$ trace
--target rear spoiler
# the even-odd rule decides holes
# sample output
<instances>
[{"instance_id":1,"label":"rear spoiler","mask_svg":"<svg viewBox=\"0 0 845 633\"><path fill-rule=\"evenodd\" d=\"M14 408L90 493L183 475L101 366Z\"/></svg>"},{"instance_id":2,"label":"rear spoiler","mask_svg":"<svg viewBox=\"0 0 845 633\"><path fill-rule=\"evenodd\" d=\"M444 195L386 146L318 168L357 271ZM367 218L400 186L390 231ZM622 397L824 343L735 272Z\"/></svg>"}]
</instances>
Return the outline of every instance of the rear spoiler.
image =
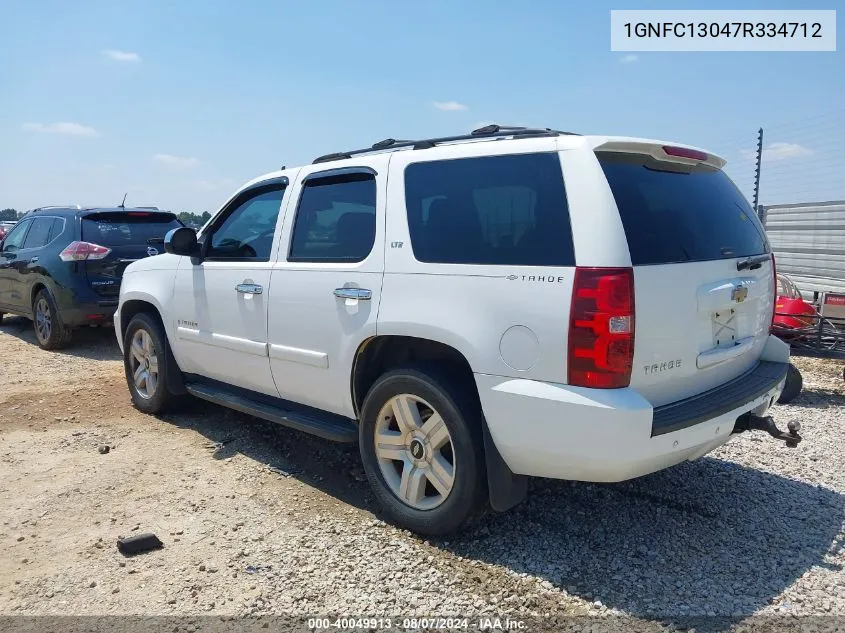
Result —
<instances>
[{"instance_id":1,"label":"rear spoiler","mask_svg":"<svg viewBox=\"0 0 845 633\"><path fill-rule=\"evenodd\" d=\"M652 142L632 140L610 140L600 143L593 148L595 152L628 153L646 155L660 161L689 165L706 165L720 170L728 162L721 157L701 149L695 147L666 142L656 141Z\"/></svg>"}]
</instances>

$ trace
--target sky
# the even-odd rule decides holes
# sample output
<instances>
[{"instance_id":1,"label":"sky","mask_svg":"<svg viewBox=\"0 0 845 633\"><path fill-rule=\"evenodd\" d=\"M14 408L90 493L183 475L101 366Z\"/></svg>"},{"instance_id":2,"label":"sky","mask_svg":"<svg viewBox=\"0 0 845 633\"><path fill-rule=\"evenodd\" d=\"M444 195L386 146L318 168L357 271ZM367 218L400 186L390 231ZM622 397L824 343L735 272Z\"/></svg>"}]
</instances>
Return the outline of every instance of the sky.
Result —
<instances>
[{"instance_id":1,"label":"sky","mask_svg":"<svg viewBox=\"0 0 845 633\"><path fill-rule=\"evenodd\" d=\"M845 199L845 54L841 43L837 52L717 53L623 53L610 51L610 9L735 8L731 2L709 0L705 3L536 0L525 2L430 0L423 2L314 0L310 2L203 0L75 0L0 0L0 206L23 210L50 204L114 205L127 194L127 205L154 205L176 211L215 212L243 182L278 168L307 163L320 154L365 146L384 138L415 138L464 133L487 122L548 127L584 133L641 136L691 143L727 157L728 172L750 197L757 129L765 128L761 203ZM800 9L804 3L745 0L744 9ZM841 0L815 0L812 9L842 9Z\"/></svg>"}]
</instances>

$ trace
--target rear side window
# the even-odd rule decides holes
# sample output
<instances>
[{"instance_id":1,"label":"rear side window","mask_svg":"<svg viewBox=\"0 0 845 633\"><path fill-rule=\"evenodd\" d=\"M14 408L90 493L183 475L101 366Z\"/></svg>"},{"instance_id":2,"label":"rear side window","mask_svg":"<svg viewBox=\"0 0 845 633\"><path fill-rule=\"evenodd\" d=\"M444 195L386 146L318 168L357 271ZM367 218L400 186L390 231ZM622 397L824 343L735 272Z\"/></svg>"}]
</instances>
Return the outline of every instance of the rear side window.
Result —
<instances>
[{"instance_id":1,"label":"rear side window","mask_svg":"<svg viewBox=\"0 0 845 633\"><path fill-rule=\"evenodd\" d=\"M53 218L49 217L40 217L33 220L31 228L27 234L22 248L27 249L44 247L49 242L49 236L53 223Z\"/></svg>"},{"instance_id":2,"label":"rear side window","mask_svg":"<svg viewBox=\"0 0 845 633\"><path fill-rule=\"evenodd\" d=\"M771 252L763 228L750 205L724 171L708 167L688 167L663 163L638 155L598 153L598 157L615 199L626 234L633 265L663 264L735 258Z\"/></svg>"},{"instance_id":3,"label":"rear side window","mask_svg":"<svg viewBox=\"0 0 845 633\"><path fill-rule=\"evenodd\" d=\"M372 250L375 238L376 181L374 175L369 173L354 173L343 175L307 180L303 186L292 236L289 261L322 262L359 262L364 260Z\"/></svg>"},{"instance_id":4,"label":"rear side window","mask_svg":"<svg viewBox=\"0 0 845 633\"><path fill-rule=\"evenodd\" d=\"M412 163L405 170L406 203L411 241L414 255L418 261L436 263L541 266L574 266L575 262L568 208L559 157L556 153L537 153Z\"/></svg>"},{"instance_id":5,"label":"rear side window","mask_svg":"<svg viewBox=\"0 0 845 633\"><path fill-rule=\"evenodd\" d=\"M57 217L53 219L53 221L50 233L48 240L48 243L53 240L60 236L64 231L65 226L65 222L64 218Z\"/></svg>"},{"instance_id":6,"label":"rear side window","mask_svg":"<svg viewBox=\"0 0 845 633\"><path fill-rule=\"evenodd\" d=\"M170 230L182 226L174 214L170 213L150 212L106 212L85 216L82 221L82 240L88 242L108 247L113 247L129 245L142 245L163 244L165 234Z\"/></svg>"}]
</instances>

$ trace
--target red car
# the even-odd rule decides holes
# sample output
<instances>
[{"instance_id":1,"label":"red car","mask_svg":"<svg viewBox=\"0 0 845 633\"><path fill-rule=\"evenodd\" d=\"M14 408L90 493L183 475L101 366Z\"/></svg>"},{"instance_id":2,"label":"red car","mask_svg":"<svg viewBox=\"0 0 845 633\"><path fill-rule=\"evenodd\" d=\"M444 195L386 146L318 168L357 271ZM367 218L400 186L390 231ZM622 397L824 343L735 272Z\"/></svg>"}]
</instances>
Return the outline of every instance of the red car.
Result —
<instances>
[{"instance_id":1,"label":"red car","mask_svg":"<svg viewBox=\"0 0 845 633\"><path fill-rule=\"evenodd\" d=\"M800 292L792 281L784 275L778 274L777 279L778 283L774 325L783 328L796 330L807 327L812 327L815 322L812 317L817 316L817 312L813 305L803 299Z\"/></svg>"},{"instance_id":2,"label":"red car","mask_svg":"<svg viewBox=\"0 0 845 633\"><path fill-rule=\"evenodd\" d=\"M5 237L8 232L15 224L14 222L0 222L0 241L2 241Z\"/></svg>"}]
</instances>

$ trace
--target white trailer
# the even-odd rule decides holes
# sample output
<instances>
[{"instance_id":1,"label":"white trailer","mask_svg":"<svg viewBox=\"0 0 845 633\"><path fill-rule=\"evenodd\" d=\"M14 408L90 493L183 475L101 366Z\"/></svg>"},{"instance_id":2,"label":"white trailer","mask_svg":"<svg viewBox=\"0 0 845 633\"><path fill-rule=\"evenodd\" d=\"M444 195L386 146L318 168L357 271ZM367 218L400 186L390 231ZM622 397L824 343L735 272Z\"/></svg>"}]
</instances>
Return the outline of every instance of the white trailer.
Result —
<instances>
[{"instance_id":1,"label":"white trailer","mask_svg":"<svg viewBox=\"0 0 845 633\"><path fill-rule=\"evenodd\" d=\"M822 293L845 293L845 201L759 206L759 213L775 255L778 272L787 275L795 284L806 299L820 300Z\"/></svg>"}]
</instances>

